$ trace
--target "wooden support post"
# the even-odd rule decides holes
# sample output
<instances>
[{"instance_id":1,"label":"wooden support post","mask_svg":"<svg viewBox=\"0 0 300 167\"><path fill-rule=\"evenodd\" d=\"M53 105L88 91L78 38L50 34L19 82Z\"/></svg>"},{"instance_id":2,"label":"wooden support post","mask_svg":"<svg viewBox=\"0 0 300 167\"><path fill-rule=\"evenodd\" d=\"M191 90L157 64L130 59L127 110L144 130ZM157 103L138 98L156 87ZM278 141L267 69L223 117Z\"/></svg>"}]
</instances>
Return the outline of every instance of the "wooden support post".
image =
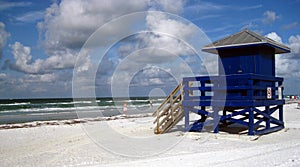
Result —
<instances>
[{"instance_id":1,"label":"wooden support post","mask_svg":"<svg viewBox=\"0 0 300 167\"><path fill-rule=\"evenodd\" d=\"M174 105L173 106L174 101L173 97L174 99L173 95L174 97L173 93L172 96L170 98L170 106L171 106L169 110L171 117L172 121L174 121L173 109Z\"/></svg>"},{"instance_id":2,"label":"wooden support post","mask_svg":"<svg viewBox=\"0 0 300 167\"><path fill-rule=\"evenodd\" d=\"M280 105L278 106L279 110L279 121L282 121L283 125L284 128L283 114L283 105Z\"/></svg>"},{"instance_id":3,"label":"wooden support post","mask_svg":"<svg viewBox=\"0 0 300 167\"><path fill-rule=\"evenodd\" d=\"M217 107L213 107L213 122L214 126L213 124L214 128L214 133L218 133L219 131L219 126L218 123L219 125L219 120L220 120L218 112L219 112L219 108Z\"/></svg>"},{"instance_id":4,"label":"wooden support post","mask_svg":"<svg viewBox=\"0 0 300 167\"><path fill-rule=\"evenodd\" d=\"M200 87L205 87L205 81L200 81ZM202 93L200 94L203 98L205 95L205 91L203 90L199 91Z\"/></svg>"},{"instance_id":5,"label":"wooden support post","mask_svg":"<svg viewBox=\"0 0 300 167\"><path fill-rule=\"evenodd\" d=\"M227 111L224 109L223 110L223 116L226 116Z\"/></svg>"},{"instance_id":6,"label":"wooden support post","mask_svg":"<svg viewBox=\"0 0 300 167\"><path fill-rule=\"evenodd\" d=\"M189 131L190 127L189 126L189 109L185 107L183 108L184 112L185 126L185 131Z\"/></svg>"},{"instance_id":7,"label":"wooden support post","mask_svg":"<svg viewBox=\"0 0 300 167\"><path fill-rule=\"evenodd\" d=\"M160 113L158 111L157 115L157 116L156 120L157 118L156 123L157 123L156 128L156 133L159 134L160 132L160 127L159 116L158 116Z\"/></svg>"},{"instance_id":8,"label":"wooden support post","mask_svg":"<svg viewBox=\"0 0 300 167\"><path fill-rule=\"evenodd\" d=\"M249 122L248 125L249 123L248 128L248 135L254 135L254 111L252 107L248 109L249 115Z\"/></svg>"},{"instance_id":9,"label":"wooden support post","mask_svg":"<svg viewBox=\"0 0 300 167\"><path fill-rule=\"evenodd\" d=\"M266 119L266 129L270 129L270 117L264 119ZM265 107L266 113L269 117L271 115L270 112L270 107L268 106Z\"/></svg>"},{"instance_id":10,"label":"wooden support post","mask_svg":"<svg viewBox=\"0 0 300 167\"><path fill-rule=\"evenodd\" d=\"M227 113L226 109L224 107L223 110L222 116L225 117ZM227 120L226 119L222 121L223 126L227 126Z\"/></svg>"}]
</instances>

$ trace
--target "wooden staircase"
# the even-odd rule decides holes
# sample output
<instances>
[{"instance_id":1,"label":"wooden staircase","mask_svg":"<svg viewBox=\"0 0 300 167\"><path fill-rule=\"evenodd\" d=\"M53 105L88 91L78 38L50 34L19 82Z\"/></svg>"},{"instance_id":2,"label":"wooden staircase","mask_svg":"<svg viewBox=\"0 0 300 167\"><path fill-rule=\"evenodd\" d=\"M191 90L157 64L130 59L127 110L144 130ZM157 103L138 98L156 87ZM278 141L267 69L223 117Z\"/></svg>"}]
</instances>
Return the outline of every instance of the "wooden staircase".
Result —
<instances>
[{"instance_id":1,"label":"wooden staircase","mask_svg":"<svg viewBox=\"0 0 300 167\"><path fill-rule=\"evenodd\" d=\"M182 107L182 96L183 98L182 91L182 83L180 83L172 92L163 102L157 109L153 114L153 116L157 116L154 122L155 126L154 131L155 134L161 134L167 132L172 128L184 117L184 113Z\"/></svg>"}]
</instances>

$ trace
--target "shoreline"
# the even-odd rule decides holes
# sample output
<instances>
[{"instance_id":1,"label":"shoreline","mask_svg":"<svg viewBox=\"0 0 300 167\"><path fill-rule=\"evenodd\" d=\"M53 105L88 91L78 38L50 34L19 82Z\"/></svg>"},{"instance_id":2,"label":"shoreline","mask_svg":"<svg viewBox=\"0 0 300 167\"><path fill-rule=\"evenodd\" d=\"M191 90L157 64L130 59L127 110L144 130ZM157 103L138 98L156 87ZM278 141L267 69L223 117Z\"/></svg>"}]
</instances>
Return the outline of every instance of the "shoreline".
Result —
<instances>
[{"instance_id":1,"label":"shoreline","mask_svg":"<svg viewBox=\"0 0 300 167\"><path fill-rule=\"evenodd\" d=\"M132 114L124 115L124 114L109 116L98 117L90 118L77 118L65 119L61 119L34 121L25 122L17 123L8 123L0 124L0 130L7 129L22 128L26 128L42 126L47 125L69 125L83 123L99 121L106 121L120 119L138 118L147 117L151 117L153 112L145 112L147 113L137 114ZM292 101L285 101L287 102L283 105L288 105L298 103L300 102L298 100L294 100ZM78 117L77 115L74 116Z\"/></svg>"},{"instance_id":2,"label":"shoreline","mask_svg":"<svg viewBox=\"0 0 300 167\"><path fill-rule=\"evenodd\" d=\"M152 116L152 113L144 113L146 114L142 114L124 115L125 114L113 116L107 117L86 118L69 119L65 120L57 120L41 121L37 121L21 123L3 124L0 125L0 130L9 129L21 128L25 128L38 127L48 125L70 125L75 124L92 122L101 121L106 121L123 119L138 118L148 117Z\"/></svg>"}]
</instances>

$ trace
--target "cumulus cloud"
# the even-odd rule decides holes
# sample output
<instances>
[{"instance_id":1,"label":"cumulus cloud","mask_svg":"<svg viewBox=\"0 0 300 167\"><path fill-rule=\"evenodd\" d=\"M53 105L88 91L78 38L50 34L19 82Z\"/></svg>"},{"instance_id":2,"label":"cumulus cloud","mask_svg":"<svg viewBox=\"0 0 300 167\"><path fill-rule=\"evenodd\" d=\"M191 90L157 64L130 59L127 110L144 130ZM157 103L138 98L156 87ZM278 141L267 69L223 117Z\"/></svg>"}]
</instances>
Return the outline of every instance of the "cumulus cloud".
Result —
<instances>
[{"instance_id":1,"label":"cumulus cloud","mask_svg":"<svg viewBox=\"0 0 300 167\"><path fill-rule=\"evenodd\" d=\"M280 18L280 16L276 15L277 14L273 11L266 11L265 13L264 11L263 17L264 17L262 21L263 21L264 24L272 24L275 20Z\"/></svg>"},{"instance_id":2,"label":"cumulus cloud","mask_svg":"<svg viewBox=\"0 0 300 167\"><path fill-rule=\"evenodd\" d=\"M289 59L298 59L300 56L300 35L293 35L289 37L288 42L286 45L291 48L291 54L285 55L283 58L285 57ZM273 32L269 33L265 36L276 41L280 43L283 43L282 39L276 32Z\"/></svg>"},{"instance_id":3,"label":"cumulus cloud","mask_svg":"<svg viewBox=\"0 0 300 167\"><path fill-rule=\"evenodd\" d=\"M0 85L6 88L6 91L2 92L4 95L14 97L24 98L28 98L29 96L33 97L37 97L44 96L46 92L47 93L47 97L61 97L62 95L66 96L70 96L71 84L72 75L67 74L63 73L49 73L45 74L28 74L23 76L16 79L11 76L8 75L5 80L1 82L1 79L0 81ZM7 93L7 89L12 90L8 92ZM1 88L0 91L1 93Z\"/></svg>"},{"instance_id":4,"label":"cumulus cloud","mask_svg":"<svg viewBox=\"0 0 300 167\"><path fill-rule=\"evenodd\" d=\"M300 35L296 35L294 36L290 36L287 44L284 44L291 48L291 53L277 55L275 56L276 60L275 62L276 64L276 74L279 76L293 78L299 78L300 76L300 72L298 67L300 66L300 60L299 62L300 52ZM278 42L283 43L281 38L276 32L272 32L266 35L266 37L268 37Z\"/></svg>"},{"instance_id":5,"label":"cumulus cloud","mask_svg":"<svg viewBox=\"0 0 300 167\"><path fill-rule=\"evenodd\" d=\"M163 69L156 66L147 65L147 66L142 69L133 77L131 81L131 85L149 86L150 85L161 85L166 83L169 82L170 78L172 78L171 74L169 73L170 71L170 69Z\"/></svg>"},{"instance_id":6,"label":"cumulus cloud","mask_svg":"<svg viewBox=\"0 0 300 167\"><path fill-rule=\"evenodd\" d=\"M276 74L279 76L293 78L298 78L300 77L300 73L299 68L298 68L300 64L299 61L297 61L293 59L288 59L285 57L283 57L287 55L278 55L274 58L276 58L276 62L275 60L276 66Z\"/></svg>"},{"instance_id":7,"label":"cumulus cloud","mask_svg":"<svg viewBox=\"0 0 300 167\"><path fill-rule=\"evenodd\" d=\"M46 82L51 83L55 82L58 78L57 74L52 73L50 74L41 74L35 75L37 74L31 74L27 75L23 78L19 79L21 80L21 82L31 83L35 83Z\"/></svg>"},{"instance_id":8,"label":"cumulus cloud","mask_svg":"<svg viewBox=\"0 0 300 167\"><path fill-rule=\"evenodd\" d=\"M45 21L40 23L39 24L39 30L45 34L44 39L46 47L49 50L60 48L79 49L91 34L98 28L102 25L119 16L133 12L141 11L145 10L147 6L147 0L142 1L138 0L128 1L117 1L119 0L104 1L90 0L92 1L77 0L71 1L67 0L63 0L60 4L53 4L46 10ZM111 31L118 31L125 27L115 27L115 29L111 29Z\"/></svg>"},{"instance_id":9,"label":"cumulus cloud","mask_svg":"<svg viewBox=\"0 0 300 167\"><path fill-rule=\"evenodd\" d=\"M195 30L195 27L190 23L183 23L183 21L175 18L169 18L166 14L162 13L149 13L149 14L146 19L148 27L150 31L159 32L172 35L172 36L176 36L175 35L185 40L189 37L194 34Z\"/></svg>"},{"instance_id":10,"label":"cumulus cloud","mask_svg":"<svg viewBox=\"0 0 300 167\"><path fill-rule=\"evenodd\" d=\"M16 63L15 69L19 69L19 71L24 71L28 73L37 73L42 67L37 67L40 64L44 63L43 67L47 72L46 67L50 67L50 70L56 68L56 69L69 68L73 66L72 61L90 35L102 25L117 17L134 12L140 11L144 11L150 8L162 8L166 11L173 12L180 12L183 7L184 1L177 1L168 7L171 2L163 0L143 0L121 1L117 0L105 1L90 0L92 1L76 0L72 1L64 0L59 3L53 3L45 12L44 21L38 23L38 27L40 34L41 41L43 42L48 56L47 60L39 60L29 63L30 62ZM129 23L128 25L120 23L119 25L109 28L105 34L107 35L114 34L124 31L129 31ZM175 33L182 33L180 29L185 27L180 27L180 24L172 26L173 23L169 23L173 31L176 30ZM18 66L29 64L36 67L19 67ZM89 64L87 64L79 70L83 70ZM156 26L152 22L152 29ZM179 26L178 31L174 26ZM155 27L161 29L164 27ZM26 20L27 17L21 19ZM60 62L55 60L60 59ZM101 43L97 44L101 46ZM73 54L73 58L70 54ZM61 63L65 61L65 64Z\"/></svg>"},{"instance_id":11,"label":"cumulus cloud","mask_svg":"<svg viewBox=\"0 0 300 167\"><path fill-rule=\"evenodd\" d=\"M7 76L8 75L4 73L0 73L0 81L4 80Z\"/></svg>"},{"instance_id":12,"label":"cumulus cloud","mask_svg":"<svg viewBox=\"0 0 300 167\"><path fill-rule=\"evenodd\" d=\"M109 79L114 89L117 89L117 94L121 96L126 94L125 88L127 88L126 83L132 86L139 87L156 86L160 87L167 83L173 86L179 82L180 82L183 76L191 75L191 69L188 63L184 61L186 55L192 57L196 55L191 47L186 43L196 32L196 27L190 23L179 18L173 17L164 13L157 13L149 12L146 17L146 30L122 40L117 47L119 59L116 69L112 69L114 72L113 77Z\"/></svg>"},{"instance_id":13,"label":"cumulus cloud","mask_svg":"<svg viewBox=\"0 0 300 167\"><path fill-rule=\"evenodd\" d=\"M35 67L31 66L32 57L30 53L31 51L30 47L23 46L21 43L17 42L11 46L12 49L12 53L15 59L15 63L12 68L19 71L23 71L31 73L37 72L36 67L39 68L41 68L40 66L38 67L38 65L40 61L39 60L35 61L37 62L35 66Z\"/></svg>"},{"instance_id":14,"label":"cumulus cloud","mask_svg":"<svg viewBox=\"0 0 300 167\"><path fill-rule=\"evenodd\" d=\"M38 25L42 40L43 40L48 54L51 55L54 50L62 50L66 49L79 50L90 35L102 25L117 17L134 12L147 10L149 7L154 9L161 8L165 11L172 12L179 12L182 10L185 1L181 0L176 2L168 0L140 0L122 1L116 0L104 1L90 0L92 1L76 0L72 1L64 0L58 4L54 3L46 10L44 21L39 23ZM173 33L180 34L186 32L184 25L171 20L167 20L164 18L155 18L155 16L150 16L146 18L151 30L157 30L161 32L174 31ZM107 33L110 34L114 34L117 32L126 31L127 25L123 25L115 26L110 28ZM184 37L187 34L183 34Z\"/></svg>"},{"instance_id":15,"label":"cumulus cloud","mask_svg":"<svg viewBox=\"0 0 300 167\"><path fill-rule=\"evenodd\" d=\"M136 42L125 43L119 47L119 52L121 57L126 57L129 53L133 61L141 61L151 63L164 63L169 62L176 59L176 56L193 55L194 53L192 49L185 43L191 36L195 34L196 30L195 26L190 23L185 23L178 19L173 18L169 18L166 14L162 13L149 13L146 18L146 22L147 28L145 32L142 32L128 40ZM136 53L132 52L136 51Z\"/></svg>"},{"instance_id":16,"label":"cumulus cloud","mask_svg":"<svg viewBox=\"0 0 300 167\"><path fill-rule=\"evenodd\" d=\"M134 12L143 11L147 10L149 8L163 8L163 11L174 12L179 12L183 9L184 1L182 0L177 1L163 0L139 0L121 1L117 0L103 1L93 0L89 1L79 0L75 0L71 1L67 0L63 0L58 4L54 3L46 10L44 22L40 22L38 25L40 31L43 36L46 47L50 50L64 47L72 49L79 49L91 34L102 25L117 17ZM121 25L117 27L113 27L109 30L112 34L119 31L126 31L126 25Z\"/></svg>"},{"instance_id":17,"label":"cumulus cloud","mask_svg":"<svg viewBox=\"0 0 300 167\"><path fill-rule=\"evenodd\" d=\"M266 35L265 36L271 39L272 39L277 42L282 43L283 43L281 37L279 35L278 36L276 32L272 32L270 33L269 33Z\"/></svg>"},{"instance_id":18,"label":"cumulus cloud","mask_svg":"<svg viewBox=\"0 0 300 167\"><path fill-rule=\"evenodd\" d=\"M37 26L39 31L40 40L46 52L46 58L35 58L39 55L32 55L30 46L25 46L19 42L16 42L10 46L15 61L6 62L11 69L27 74L20 82L26 84L38 82L45 83L50 83L56 80L60 80L65 79L55 75L62 71L70 69L74 67L77 56L82 46L94 31L106 23L120 16L134 12L160 9L158 10L174 13L181 13L186 0L175 1L165 0L141 0L121 1L117 0L103 1L93 0L89 1L79 0L61 0L63 1L53 3L46 11L37 11L36 16L32 13L27 13L15 19L24 22L30 22L38 20L43 12L43 21L39 22ZM191 25L187 24L168 18L163 15L158 16L149 15L146 20L147 24L146 31L158 32L160 33L150 33L145 36L140 36L136 38L138 45L133 45L129 44L127 49L124 45L119 53L123 53L127 50L128 55L133 50L148 47L159 47L164 46L164 49L174 52L176 54L188 54L189 50L187 46L183 45L182 41L173 37L169 34L175 34L181 38L185 39L192 35L193 29ZM116 59L112 60L108 58L103 59L104 64L100 64L102 71L101 82L105 78L108 85L110 82L112 73L110 71L116 67ZM107 36L124 31L130 31L130 24L121 23L117 26L111 27L105 31ZM80 67L77 69L79 73L83 73L91 68L93 62L86 56L85 60L81 62ZM159 77L150 77L146 83L160 84L161 82ZM124 75L125 78L132 78L132 76ZM147 60L152 60L148 55ZM161 35L164 33L170 35ZM128 68L129 71L133 69Z\"/></svg>"},{"instance_id":19,"label":"cumulus cloud","mask_svg":"<svg viewBox=\"0 0 300 167\"><path fill-rule=\"evenodd\" d=\"M11 33L8 33L5 29L5 24L1 22L0 23L0 61L3 55L3 49L6 44L7 38L9 38L10 34Z\"/></svg>"},{"instance_id":20,"label":"cumulus cloud","mask_svg":"<svg viewBox=\"0 0 300 167\"><path fill-rule=\"evenodd\" d=\"M291 36L289 39L289 45L291 49L292 54L296 57L294 58L300 58L300 35L295 35L297 36Z\"/></svg>"},{"instance_id":21,"label":"cumulus cloud","mask_svg":"<svg viewBox=\"0 0 300 167\"><path fill-rule=\"evenodd\" d=\"M73 68L75 63L76 57L70 52L72 51L67 51L63 52L61 51L55 54L54 54L46 59L37 59L33 60L31 53L31 48L27 46L23 46L20 42L16 42L11 46L13 57L14 55L15 62L10 64L10 68L17 71L25 73L33 74L37 74L48 73L54 70Z\"/></svg>"}]
</instances>

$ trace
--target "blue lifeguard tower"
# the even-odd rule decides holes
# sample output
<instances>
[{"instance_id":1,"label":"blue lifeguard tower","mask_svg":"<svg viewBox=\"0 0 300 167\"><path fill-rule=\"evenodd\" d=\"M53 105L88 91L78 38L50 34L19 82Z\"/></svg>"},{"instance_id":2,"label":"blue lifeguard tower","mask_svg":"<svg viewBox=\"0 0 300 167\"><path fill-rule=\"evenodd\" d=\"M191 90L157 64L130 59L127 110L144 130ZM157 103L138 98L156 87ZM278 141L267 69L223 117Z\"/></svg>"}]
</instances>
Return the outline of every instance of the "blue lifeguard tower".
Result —
<instances>
[{"instance_id":1,"label":"blue lifeguard tower","mask_svg":"<svg viewBox=\"0 0 300 167\"><path fill-rule=\"evenodd\" d=\"M213 125L213 132L218 133L220 126L225 127L229 127L233 124L237 124L242 125L247 128L249 135L256 135L270 133L284 128L283 111L283 106L285 102L283 98L283 78L275 77L275 54L289 53L291 49L273 40L246 29L205 46L202 49L203 51L219 55L219 76L205 76L187 77L183 78L183 82L171 93L163 104L154 113L157 117L154 123L156 123L155 133L163 133L169 130L184 117L185 127L186 131L201 131L204 126ZM200 119L190 123L190 112L200 115Z\"/></svg>"}]
</instances>

